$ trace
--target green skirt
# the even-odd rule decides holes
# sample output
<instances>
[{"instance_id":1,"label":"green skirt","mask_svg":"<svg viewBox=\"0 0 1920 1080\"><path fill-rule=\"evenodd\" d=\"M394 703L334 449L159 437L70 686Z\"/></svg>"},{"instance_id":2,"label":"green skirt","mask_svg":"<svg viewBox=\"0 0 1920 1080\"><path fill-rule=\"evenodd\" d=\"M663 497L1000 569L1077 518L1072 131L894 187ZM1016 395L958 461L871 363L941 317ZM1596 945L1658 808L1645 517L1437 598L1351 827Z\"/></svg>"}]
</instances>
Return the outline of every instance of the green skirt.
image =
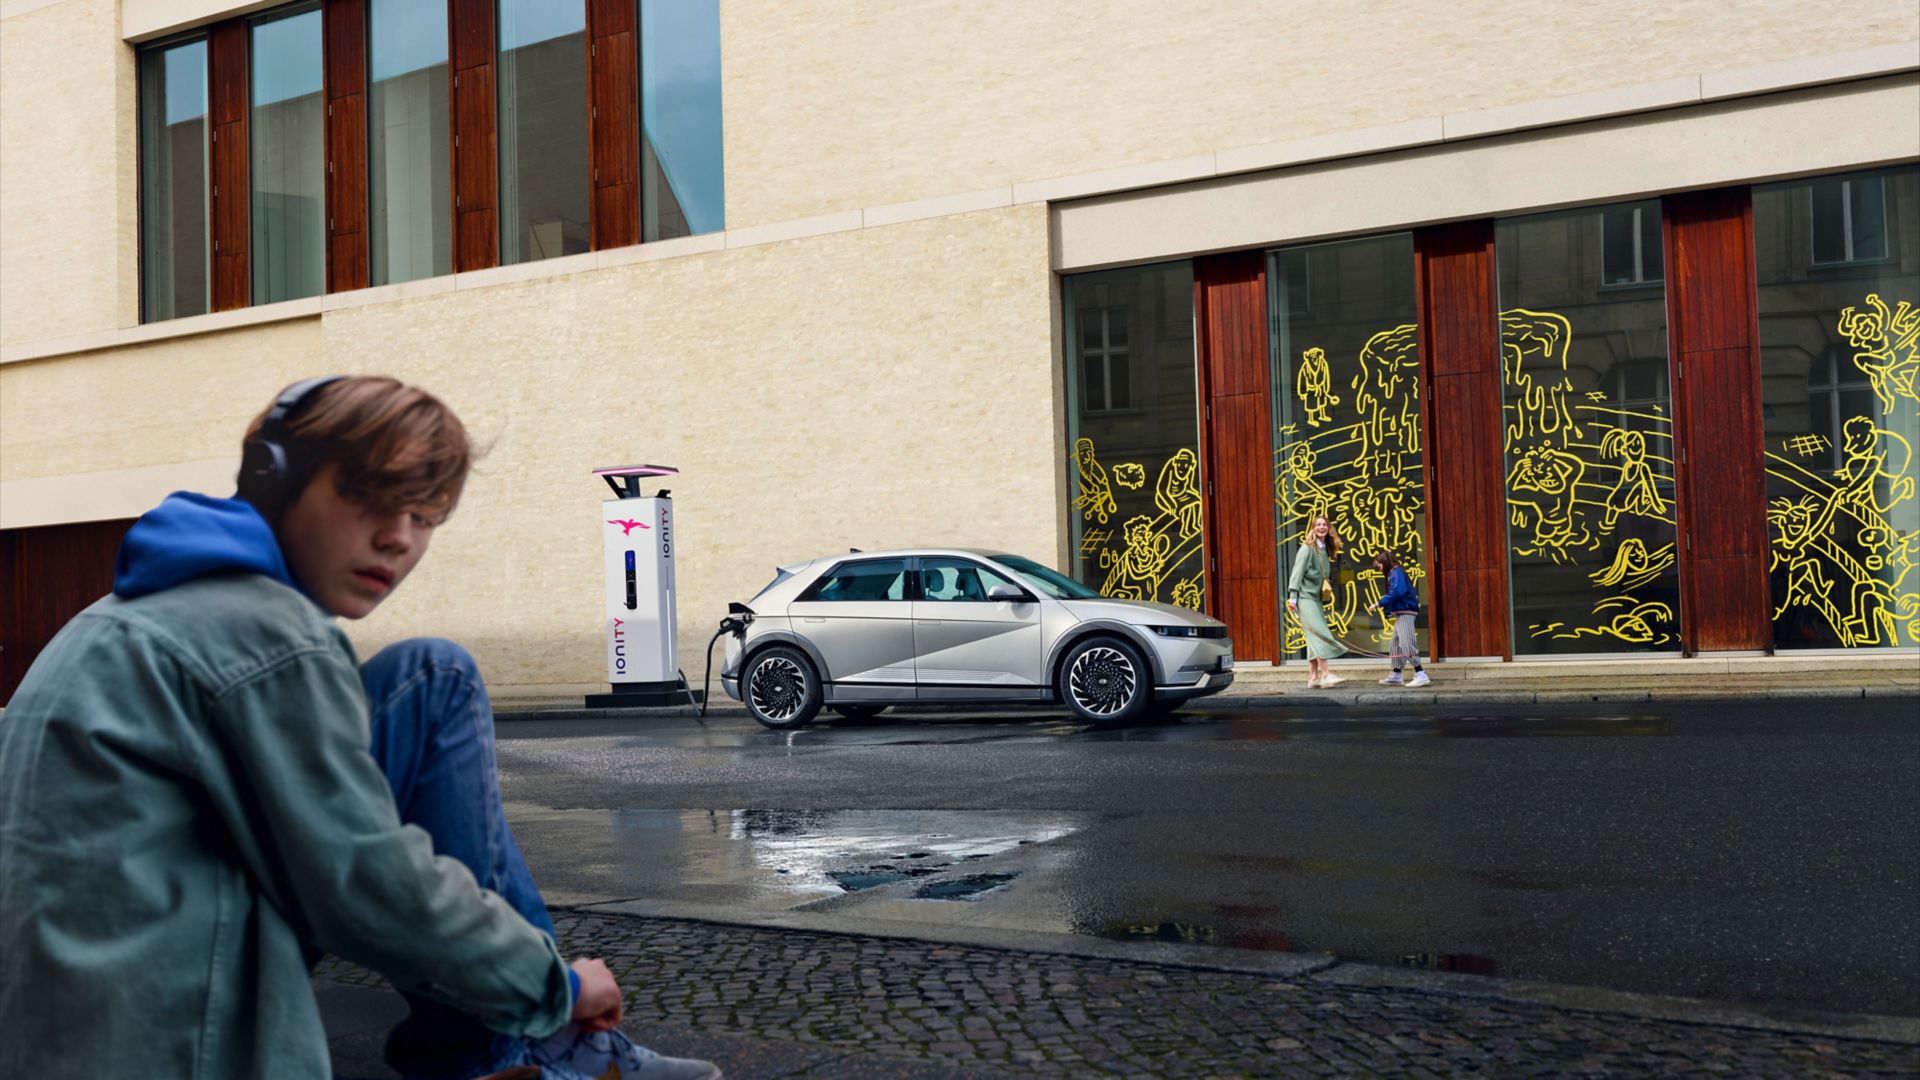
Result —
<instances>
[{"instance_id":1,"label":"green skirt","mask_svg":"<svg viewBox=\"0 0 1920 1080\"><path fill-rule=\"evenodd\" d=\"M1303 596L1297 600L1297 615L1305 634L1307 652L1310 659L1327 660L1344 655L1348 650L1347 646L1334 635L1328 626L1321 601L1316 597Z\"/></svg>"}]
</instances>

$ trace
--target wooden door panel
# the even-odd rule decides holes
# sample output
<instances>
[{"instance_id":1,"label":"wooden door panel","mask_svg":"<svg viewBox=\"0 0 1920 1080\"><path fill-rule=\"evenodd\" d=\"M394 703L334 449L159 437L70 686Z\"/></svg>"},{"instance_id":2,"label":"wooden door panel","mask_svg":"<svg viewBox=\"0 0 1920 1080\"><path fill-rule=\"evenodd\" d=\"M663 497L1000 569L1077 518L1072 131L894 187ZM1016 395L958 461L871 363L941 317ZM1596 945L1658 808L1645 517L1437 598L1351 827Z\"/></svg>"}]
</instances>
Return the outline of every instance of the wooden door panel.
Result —
<instances>
[{"instance_id":1,"label":"wooden door panel","mask_svg":"<svg viewBox=\"0 0 1920 1080\"><path fill-rule=\"evenodd\" d=\"M1702 557L1697 547L1688 567L1692 588L1693 637L1689 644L1692 651L1759 650L1771 646L1771 632L1766 555L1730 558Z\"/></svg>"},{"instance_id":2,"label":"wooden door panel","mask_svg":"<svg viewBox=\"0 0 1920 1080\"><path fill-rule=\"evenodd\" d=\"M111 591L115 554L132 520L107 521L0 531L0 582L7 586L8 594L0 600L0 703L8 701L33 661L62 626L87 606Z\"/></svg>"},{"instance_id":3,"label":"wooden door panel","mask_svg":"<svg viewBox=\"0 0 1920 1080\"><path fill-rule=\"evenodd\" d=\"M1278 660L1278 606L1275 580L1270 576L1243 578L1223 578L1220 583L1215 615L1228 625L1233 641L1235 659Z\"/></svg>"}]
</instances>

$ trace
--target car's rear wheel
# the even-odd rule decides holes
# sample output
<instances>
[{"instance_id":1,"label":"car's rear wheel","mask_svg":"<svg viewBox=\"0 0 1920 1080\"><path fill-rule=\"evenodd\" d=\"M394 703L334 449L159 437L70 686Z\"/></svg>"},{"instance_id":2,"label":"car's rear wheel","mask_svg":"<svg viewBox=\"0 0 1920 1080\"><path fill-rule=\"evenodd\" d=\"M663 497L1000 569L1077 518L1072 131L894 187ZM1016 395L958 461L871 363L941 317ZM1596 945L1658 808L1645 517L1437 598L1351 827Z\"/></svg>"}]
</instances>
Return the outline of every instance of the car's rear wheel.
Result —
<instances>
[{"instance_id":1,"label":"car's rear wheel","mask_svg":"<svg viewBox=\"0 0 1920 1080\"><path fill-rule=\"evenodd\" d=\"M799 728L812 721L822 706L822 693L819 679L809 658L800 650L789 646L773 646L755 654L748 662L741 681L743 699L752 717L763 726L779 730Z\"/></svg>"},{"instance_id":2,"label":"car's rear wheel","mask_svg":"<svg viewBox=\"0 0 1920 1080\"><path fill-rule=\"evenodd\" d=\"M1078 719L1096 724L1115 725L1128 723L1140 718L1151 706L1153 691L1151 670L1135 647L1117 638L1094 637L1075 644L1063 660L1060 674L1061 697Z\"/></svg>"},{"instance_id":3,"label":"car's rear wheel","mask_svg":"<svg viewBox=\"0 0 1920 1080\"><path fill-rule=\"evenodd\" d=\"M848 703L829 706L832 710L848 720L860 722L872 720L885 711L888 706L884 705Z\"/></svg>"}]
</instances>

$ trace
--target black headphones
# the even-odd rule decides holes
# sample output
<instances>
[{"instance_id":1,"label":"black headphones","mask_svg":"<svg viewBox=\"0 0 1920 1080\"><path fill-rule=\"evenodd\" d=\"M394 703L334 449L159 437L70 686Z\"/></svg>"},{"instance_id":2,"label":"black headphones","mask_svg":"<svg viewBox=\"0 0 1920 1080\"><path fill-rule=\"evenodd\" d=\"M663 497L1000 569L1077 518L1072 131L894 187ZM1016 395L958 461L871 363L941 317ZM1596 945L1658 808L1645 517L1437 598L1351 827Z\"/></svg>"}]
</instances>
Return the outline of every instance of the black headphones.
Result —
<instances>
[{"instance_id":1,"label":"black headphones","mask_svg":"<svg viewBox=\"0 0 1920 1080\"><path fill-rule=\"evenodd\" d=\"M345 377L336 375L312 378L296 382L281 393L265 416L257 433L245 442L237 482L237 497L251 504L269 521L273 521L304 486L311 463L302 460L286 438L285 424L321 389Z\"/></svg>"}]
</instances>

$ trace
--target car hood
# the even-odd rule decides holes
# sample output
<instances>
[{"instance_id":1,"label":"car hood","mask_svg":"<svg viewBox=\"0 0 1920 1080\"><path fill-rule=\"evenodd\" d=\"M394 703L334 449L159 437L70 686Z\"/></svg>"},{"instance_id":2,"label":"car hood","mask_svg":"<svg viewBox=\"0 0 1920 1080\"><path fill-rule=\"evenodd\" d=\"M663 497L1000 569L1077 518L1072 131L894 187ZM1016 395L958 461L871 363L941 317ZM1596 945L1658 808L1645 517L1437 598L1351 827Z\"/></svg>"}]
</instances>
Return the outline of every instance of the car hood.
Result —
<instances>
[{"instance_id":1,"label":"car hood","mask_svg":"<svg viewBox=\"0 0 1920 1080\"><path fill-rule=\"evenodd\" d=\"M1061 606L1078 618L1085 620L1108 619L1138 625L1213 626L1222 625L1217 620L1187 608L1163 603L1104 598L1061 600Z\"/></svg>"}]
</instances>

